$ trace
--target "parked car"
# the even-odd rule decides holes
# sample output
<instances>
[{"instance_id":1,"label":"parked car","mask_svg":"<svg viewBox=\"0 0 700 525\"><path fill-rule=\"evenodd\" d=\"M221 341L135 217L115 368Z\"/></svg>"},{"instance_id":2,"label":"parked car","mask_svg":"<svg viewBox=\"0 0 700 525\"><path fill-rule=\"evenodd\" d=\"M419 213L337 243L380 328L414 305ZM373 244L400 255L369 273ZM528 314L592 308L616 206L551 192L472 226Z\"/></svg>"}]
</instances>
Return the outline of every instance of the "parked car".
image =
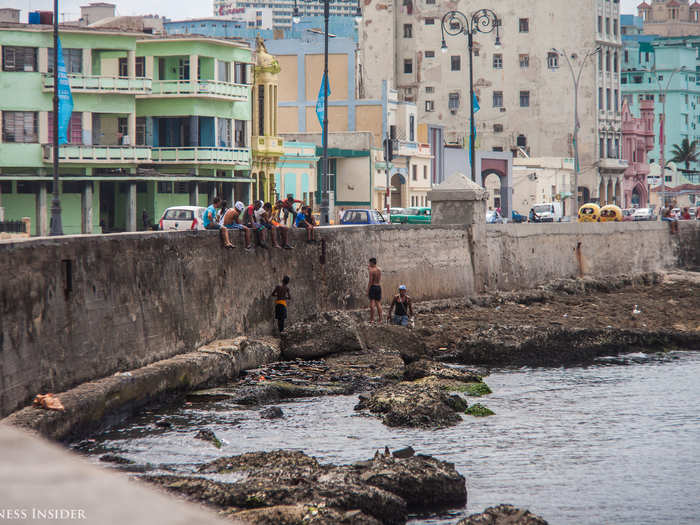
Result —
<instances>
[{"instance_id":1,"label":"parked car","mask_svg":"<svg viewBox=\"0 0 700 525\"><path fill-rule=\"evenodd\" d=\"M501 224L506 222L505 220L497 210L488 210L486 213L486 224Z\"/></svg>"},{"instance_id":2,"label":"parked car","mask_svg":"<svg viewBox=\"0 0 700 525\"><path fill-rule=\"evenodd\" d=\"M614 205L607 205L602 207L600 211L599 222L621 222L623 218L622 210L618 206Z\"/></svg>"},{"instance_id":3,"label":"parked car","mask_svg":"<svg viewBox=\"0 0 700 525\"><path fill-rule=\"evenodd\" d=\"M654 212L649 208L639 208L634 211L633 217L634 221L652 221L656 220L656 216L652 213Z\"/></svg>"},{"instance_id":4,"label":"parked car","mask_svg":"<svg viewBox=\"0 0 700 525\"><path fill-rule=\"evenodd\" d=\"M593 203L586 203L579 208L578 215L578 222L598 222L600 215L600 208L597 204Z\"/></svg>"},{"instance_id":5,"label":"parked car","mask_svg":"<svg viewBox=\"0 0 700 525\"><path fill-rule=\"evenodd\" d=\"M412 224L429 224L431 221L431 208L425 207L410 207L403 210L402 214L391 215L390 219L391 223Z\"/></svg>"},{"instance_id":6,"label":"parked car","mask_svg":"<svg viewBox=\"0 0 700 525\"><path fill-rule=\"evenodd\" d=\"M405 211L404 208L396 207L391 207L389 211L390 216L404 214Z\"/></svg>"},{"instance_id":7,"label":"parked car","mask_svg":"<svg viewBox=\"0 0 700 525\"><path fill-rule=\"evenodd\" d=\"M631 208L629 209L622 209L622 221L624 222L633 221L634 219L633 215L635 210Z\"/></svg>"},{"instance_id":8,"label":"parked car","mask_svg":"<svg viewBox=\"0 0 700 525\"><path fill-rule=\"evenodd\" d=\"M539 203L534 205L533 208L539 219L538 222L555 222L560 221L563 214L562 211L562 206L561 202L550 202L546 203Z\"/></svg>"},{"instance_id":9,"label":"parked car","mask_svg":"<svg viewBox=\"0 0 700 525\"><path fill-rule=\"evenodd\" d=\"M159 230L165 231L168 230L203 230L203 216L206 208L195 206L178 206L168 208L165 210L159 222Z\"/></svg>"},{"instance_id":10,"label":"parked car","mask_svg":"<svg viewBox=\"0 0 700 525\"><path fill-rule=\"evenodd\" d=\"M515 223L522 223L527 222L527 216L525 216L514 210L513 210L511 216L512 214L512 221Z\"/></svg>"},{"instance_id":11,"label":"parked car","mask_svg":"<svg viewBox=\"0 0 700 525\"><path fill-rule=\"evenodd\" d=\"M379 211L371 209L350 209L344 211L343 215L340 221L341 225L384 224L388 223Z\"/></svg>"}]
</instances>

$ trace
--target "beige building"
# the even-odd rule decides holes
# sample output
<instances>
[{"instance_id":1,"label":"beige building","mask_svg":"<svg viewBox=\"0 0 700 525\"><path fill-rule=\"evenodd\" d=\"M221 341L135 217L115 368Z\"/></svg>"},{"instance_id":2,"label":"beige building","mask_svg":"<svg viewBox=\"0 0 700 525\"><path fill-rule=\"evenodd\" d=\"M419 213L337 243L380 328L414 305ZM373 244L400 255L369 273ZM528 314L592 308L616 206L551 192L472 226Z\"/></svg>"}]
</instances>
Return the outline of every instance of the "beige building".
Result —
<instances>
[{"instance_id":1,"label":"beige building","mask_svg":"<svg viewBox=\"0 0 700 525\"><path fill-rule=\"evenodd\" d=\"M620 186L626 164L618 160L621 140L619 3L608 0L584 0L569 2L557 0L517 3L507 0L493 0L489 6L500 18L499 34L501 46L497 48L495 34L476 33L474 37L474 84L480 107L476 116L477 149L489 151L512 151L532 157L573 158L574 96L572 77L565 58L553 52L554 47L568 54L577 70L585 53L600 49L600 53L585 64L579 88L579 144L581 175L579 186L582 200L596 199L602 182ZM417 103L419 122L444 126L446 142L465 145L469 127L469 58L466 35L446 36L447 52L441 53L441 19L449 7L422 0L385 1L370 0L363 7L364 16L360 32L360 95L372 98L379 96L382 81L386 80L398 91L400 99ZM450 4L449 8L471 13L474 5L463 0Z\"/></svg>"},{"instance_id":2,"label":"beige building","mask_svg":"<svg viewBox=\"0 0 700 525\"><path fill-rule=\"evenodd\" d=\"M700 4L696 0L690 6L686 0L649 0L638 5L638 15L644 21L644 33L668 37L700 35Z\"/></svg>"},{"instance_id":3,"label":"beige building","mask_svg":"<svg viewBox=\"0 0 700 525\"><path fill-rule=\"evenodd\" d=\"M574 170L574 160L570 158L553 158L515 158L513 162L513 209L524 215L528 214L529 210L537 203L562 202L565 214L570 211L568 207L571 201L567 199L572 189L571 181ZM486 186L490 191L490 199L492 200L494 180L497 177L491 176L487 179ZM496 185L496 196L498 196L498 186Z\"/></svg>"}]
</instances>

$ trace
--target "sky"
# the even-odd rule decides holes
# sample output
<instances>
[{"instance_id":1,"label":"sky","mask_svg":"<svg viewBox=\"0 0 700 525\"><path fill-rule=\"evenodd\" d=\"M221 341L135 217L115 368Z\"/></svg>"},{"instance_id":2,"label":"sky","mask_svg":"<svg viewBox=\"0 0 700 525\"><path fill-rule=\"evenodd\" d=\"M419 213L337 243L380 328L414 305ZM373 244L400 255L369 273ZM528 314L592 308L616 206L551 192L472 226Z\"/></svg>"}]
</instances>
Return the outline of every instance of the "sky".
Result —
<instances>
[{"instance_id":1,"label":"sky","mask_svg":"<svg viewBox=\"0 0 700 525\"><path fill-rule=\"evenodd\" d=\"M102 0L117 4L117 14L122 15L157 14L174 19L208 16L212 13L212 4L210 0L185 1L171 0ZM18 8L22 10L21 21L26 22L27 12L31 10L53 10L53 0L0 0L0 6ZM63 21L64 16L67 20L79 18L80 6L96 0L59 0L59 12L65 15L59 15L59 20ZM626 14L636 14L636 6L643 0L621 0L622 12ZM578 0L560 0L574 2Z\"/></svg>"}]
</instances>

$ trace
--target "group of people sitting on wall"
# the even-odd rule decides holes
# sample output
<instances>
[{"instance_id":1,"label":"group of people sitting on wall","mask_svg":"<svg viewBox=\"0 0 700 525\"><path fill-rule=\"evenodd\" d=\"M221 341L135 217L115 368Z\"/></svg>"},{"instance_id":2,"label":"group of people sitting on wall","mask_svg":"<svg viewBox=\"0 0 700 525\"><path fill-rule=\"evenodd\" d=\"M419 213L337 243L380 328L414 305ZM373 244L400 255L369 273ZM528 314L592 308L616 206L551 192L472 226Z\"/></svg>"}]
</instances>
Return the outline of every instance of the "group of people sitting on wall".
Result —
<instances>
[{"instance_id":1,"label":"group of people sitting on wall","mask_svg":"<svg viewBox=\"0 0 700 525\"><path fill-rule=\"evenodd\" d=\"M277 200L274 206L269 202L264 203L261 199L248 206L238 200L231 208L227 202L216 196L204 212L203 223L204 229L219 230L225 248L235 248L230 239L229 230L239 230L244 234L246 250L253 250L253 238L259 247L268 248L268 239L274 248L293 249L289 242L289 228L288 224L290 217L292 227L306 230L306 239L308 243L317 242L315 231L317 224L313 216L311 207L300 201L289 197L284 200ZM295 210L295 204L301 204L299 208Z\"/></svg>"}]
</instances>

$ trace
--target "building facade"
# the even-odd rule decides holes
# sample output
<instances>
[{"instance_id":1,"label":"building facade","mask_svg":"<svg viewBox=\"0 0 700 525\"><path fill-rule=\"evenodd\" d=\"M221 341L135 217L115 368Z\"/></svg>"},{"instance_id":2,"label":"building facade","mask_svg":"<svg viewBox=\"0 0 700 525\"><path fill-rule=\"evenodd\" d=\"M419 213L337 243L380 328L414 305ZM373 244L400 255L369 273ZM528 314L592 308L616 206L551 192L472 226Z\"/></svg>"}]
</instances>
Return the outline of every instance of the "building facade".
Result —
<instances>
[{"instance_id":1,"label":"building facade","mask_svg":"<svg viewBox=\"0 0 700 525\"><path fill-rule=\"evenodd\" d=\"M296 0L279 0L273 4L259 0L213 0L213 16L225 16L240 9L260 10L272 7L272 24L274 28L288 28L292 27L293 8ZM359 0L335 0L329 4L330 15L336 17L355 18ZM323 3L304 0L297 0L300 15L304 17L315 16L323 16Z\"/></svg>"},{"instance_id":2,"label":"building facade","mask_svg":"<svg viewBox=\"0 0 700 525\"><path fill-rule=\"evenodd\" d=\"M508 0L496 0L488 6L498 14L500 47L496 48L496 35L476 33L474 37L474 88L480 107L476 116L477 148L481 150L513 152L521 156L573 158L574 90L566 59L552 49L567 53L577 70L587 52L601 50L584 64L579 90L579 144L581 175L579 192L581 200L609 200L605 194L609 181L619 196L625 163L619 159L621 130L619 71L621 45L619 25L619 3L611 0L585 0L577 2L540 2L514 3ZM439 3L411 0L392 2L372 0L364 4L360 38L361 67L358 73L365 97L378 97L383 79L399 92L400 99L417 103L419 120L429 125L444 126L445 142L465 146L469 132L469 57L466 35L446 36L447 52L441 53L441 19L448 9L457 9L470 15L474 6L464 0L447 7Z\"/></svg>"},{"instance_id":3,"label":"building facade","mask_svg":"<svg viewBox=\"0 0 700 525\"><path fill-rule=\"evenodd\" d=\"M645 1L637 6L638 14L643 23L643 33L668 37L679 36L700 36L700 3L693 1L691 5L685 0L649 0L650 4Z\"/></svg>"},{"instance_id":4,"label":"building facade","mask_svg":"<svg viewBox=\"0 0 700 525\"><path fill-rule=\"evenodd\" d=\"M133 231L156 221L167 206L187 204L203 205L216 194L248 200L252 194L250 168L251 96L251 51L245 43L200 38L149 38L142 34L73 28L62 28L61 39L74 102L67 144L59 146L61 203L64 233L89 233L103 231ZM3 23L0 28L3 81L0 85L0 119L3 125L0 146L0 176L6 220L29 216L32 220L32 233L43 235L47 233L50 195L52 189L53 129L51 112L53 87L52 26Z\"/></svg>"},{"instance_id":5,"label":"building facade","mask_svg":"<svg viewBox=\"0 0 700 525\"><path fill-rule=\"evenodd\" d=\"M654 148L654 102L650 100L642 100L639 105L640 109L640 117L634 117L627 100L623 100L622 119L622 129L623 139L622 146L623 156L628 162L629 166L624 175L623 193L624 197L622 204L625 208L637 207L646 208L649 201L649 164L647 156L648 152Z\"/></svg>"}]
</instances>

